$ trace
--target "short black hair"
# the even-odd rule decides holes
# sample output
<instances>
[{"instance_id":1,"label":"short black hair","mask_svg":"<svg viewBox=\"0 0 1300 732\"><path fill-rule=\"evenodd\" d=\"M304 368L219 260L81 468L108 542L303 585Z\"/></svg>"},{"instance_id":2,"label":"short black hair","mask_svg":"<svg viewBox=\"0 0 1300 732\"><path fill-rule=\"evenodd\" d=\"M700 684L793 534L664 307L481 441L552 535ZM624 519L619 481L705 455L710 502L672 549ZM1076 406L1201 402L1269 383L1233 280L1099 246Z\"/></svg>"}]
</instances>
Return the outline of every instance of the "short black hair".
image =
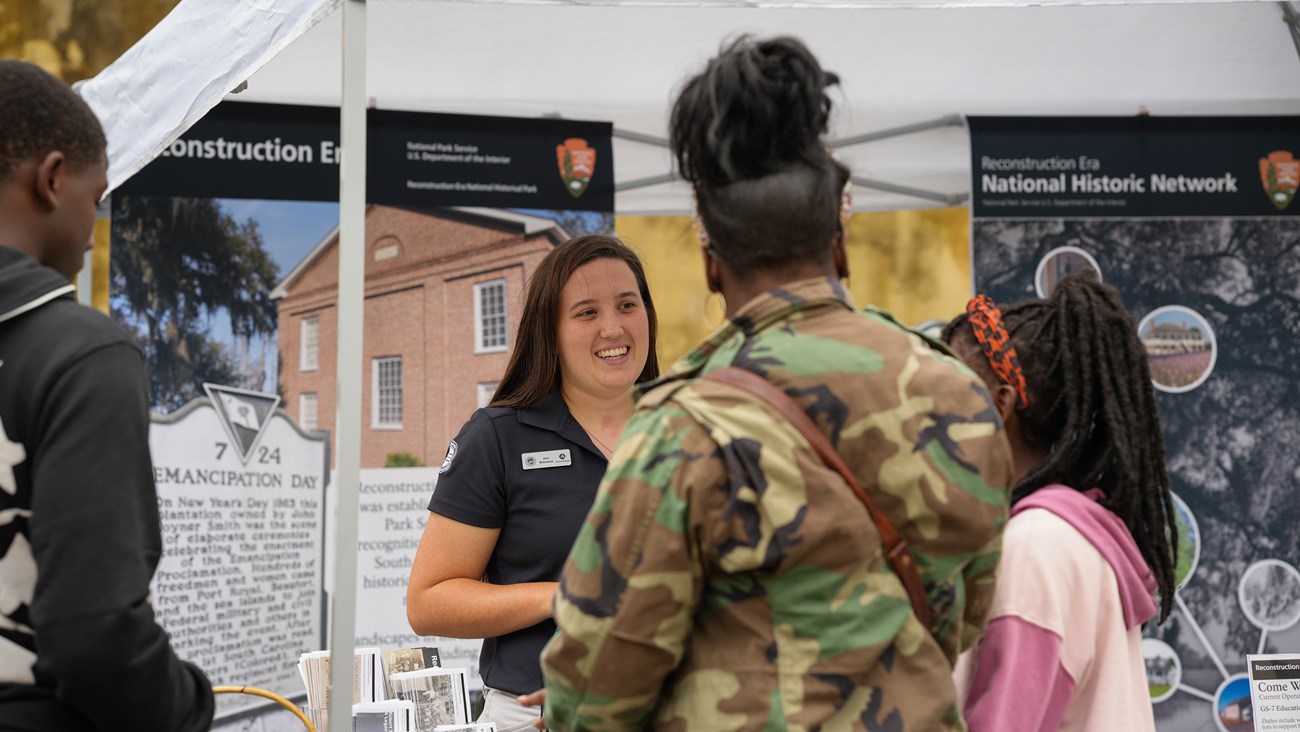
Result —
<instances>
[{"instance_id":1,"label":"short black hair","mask_svg":"<svg viewBox=\"0 0 1300 732\"><path fill-rule=\"evenodd\" d=\"M832 159L822 141L833 105L825 89L840 82L835 74L824 70L803 43L789 36L758 40L743 36L726 46L700 73L687 81L672 110L670 124L670 143L681 174L695 189L699 214L713 252L736 274L827 255L841 226L839 213L849 170Z\"/></svg>"},{"instance_id":2,"label":"short black hair","mask_svg":"<svg viewBox=\"0 0 1300 732\"><path fill-rule=\"evenodd\" d=\"M1094 270L1087 268L1063 278L1047 299L1029 300L1003 307L1003 321L1023 367L1030 404L1018 413L1025 442L1047 456L1012 488L1012 505L1046 485L1059 483L1081 490L1100 487L1106 495L1101 503L1123 521L1156 578L1160 599L1160 622L1172 611L1178 538L1160 416L1144 344L1138 334L1138 326L1114 287L1102 283ZM963 314L947 325L941 338L950 344L959 336L974 340L968 315Z\"/></svg>"},{"instance_id":3,"label":"short black hair","mask_svg":"<svg viewBox=\"0 0 1300 732\"><path fill-rule=\"evenodd\" d=\"M35 158L42 158L54 151L61 151L73 168L103 160L106 150L106 139L98 118L88 105L67 84L33 64L16 60L0 60L0 180L6 179L22 162Z\"/></svg>"}]
</instances>

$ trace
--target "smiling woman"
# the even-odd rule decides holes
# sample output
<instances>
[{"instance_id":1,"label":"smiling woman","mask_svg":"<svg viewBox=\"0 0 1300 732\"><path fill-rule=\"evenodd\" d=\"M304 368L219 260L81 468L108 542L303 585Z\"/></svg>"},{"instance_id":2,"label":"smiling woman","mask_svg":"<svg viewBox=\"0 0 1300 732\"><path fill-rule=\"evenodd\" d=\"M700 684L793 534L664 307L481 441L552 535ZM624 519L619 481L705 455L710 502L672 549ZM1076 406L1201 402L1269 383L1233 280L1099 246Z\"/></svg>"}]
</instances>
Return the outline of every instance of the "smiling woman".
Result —
<instances>
[{"instance_id":1,"label":"smiling woman","mask_svg":"<svg viewBox=\"0 0 1300 732\"><path fill-rule=\"evenodd\" d=\"M557 336L560 351L561 391L571 413L607 457L625 425L632 405L627 392L645 370L647 348L651 347L649 322L639 282L626 261L602 257L584 264L573 273L561 292L561 309Z\"/></svg>"},{"instance_id":2,"label":"smiling woman","mask_svg":"<svg viewBox=\"0 0 1300 732\"><path fill-rule=\"evenodd\" d=\"M538 653L556 629L550 613L560 571L593 500L608 458L633 410L632 386L658 376L655 311L640 259L617 238L586 235L557 246L531 276L514 352L490 406L474 413L448 448L408 586L408 619L417 634L485 639L480 663L485 685L485 706L480 721L496 722L499 729L513 729L537 716L537 710L520 707L513 698L541 687Z\"/></svg>"}]
</instances>

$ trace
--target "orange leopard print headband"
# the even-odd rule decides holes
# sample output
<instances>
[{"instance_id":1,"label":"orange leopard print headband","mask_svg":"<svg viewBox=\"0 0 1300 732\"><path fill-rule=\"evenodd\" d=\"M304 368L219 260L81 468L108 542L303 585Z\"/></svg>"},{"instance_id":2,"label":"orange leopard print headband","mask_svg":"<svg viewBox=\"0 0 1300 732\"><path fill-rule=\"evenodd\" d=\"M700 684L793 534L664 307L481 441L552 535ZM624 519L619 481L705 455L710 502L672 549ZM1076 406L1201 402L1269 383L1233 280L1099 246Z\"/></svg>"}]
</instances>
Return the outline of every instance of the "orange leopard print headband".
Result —
<instances>
[{"instance_id":1,"label":"orange leopard print headband","mask_svg":"<svg viewBox=\"0 0 1300 732\"><path fill-rule=\"evenodd\" d=\"M1003 321L1001 311L988 295L979 294L969 300L966 309L974 335L997 377L1004 383L1013 387L1017 395L1016 410L1023 410L1029 406L1026 380L1015 348Z\"/></svg>"}]
</instances>

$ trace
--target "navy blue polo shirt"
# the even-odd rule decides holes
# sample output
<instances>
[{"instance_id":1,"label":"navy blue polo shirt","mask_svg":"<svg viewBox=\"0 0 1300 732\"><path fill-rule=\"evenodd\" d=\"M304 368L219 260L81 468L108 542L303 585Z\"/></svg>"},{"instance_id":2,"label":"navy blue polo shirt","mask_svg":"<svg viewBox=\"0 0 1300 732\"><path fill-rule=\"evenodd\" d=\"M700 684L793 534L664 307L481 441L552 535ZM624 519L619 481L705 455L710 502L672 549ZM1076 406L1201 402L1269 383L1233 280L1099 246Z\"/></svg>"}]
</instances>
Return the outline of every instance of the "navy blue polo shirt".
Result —
<instances>
[{"instance_id":1,"label":"navy blue polo shirt","mask_svg":"<svg viewBox=\"0 0 1300 732\"><path fill-rule=\"evenodd\" d=\"M476 411L453 440L428 508L433 512L468 525L502 529L487 567L487 581L495 585L559 580L565 561L592 504L608 462L569 411L557 386L534 406L526 408L484 408ZM516 695L542 689L539 655L557 627L551 620L484 642L479 664L485 685Z\"/></svg>"}]
</instances>

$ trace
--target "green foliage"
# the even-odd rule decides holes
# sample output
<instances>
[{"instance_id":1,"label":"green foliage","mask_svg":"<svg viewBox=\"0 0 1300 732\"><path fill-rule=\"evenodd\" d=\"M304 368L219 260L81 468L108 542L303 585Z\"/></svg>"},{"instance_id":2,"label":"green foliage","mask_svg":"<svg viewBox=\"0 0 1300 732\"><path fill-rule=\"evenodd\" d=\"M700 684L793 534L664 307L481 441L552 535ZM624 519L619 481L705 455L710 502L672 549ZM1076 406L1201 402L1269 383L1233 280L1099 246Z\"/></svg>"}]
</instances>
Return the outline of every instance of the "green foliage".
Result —
<instances>
[{"instance_id":1,"label":"green foliage","mask_svg":"<svg viewBox=\"0 0 1300 732\"><path fill-rule=\"evenodd\" d=\"M169 411L202 394L202 382L240 385L239 367L229 350L212 336L214 319L225 318L234 337L270 336L276 329L276 308L269 296L278 279L278 268L265 251L255 220L240 223L223 213L213 199L113 196L111 264L113 317L135 332L149 363L152 404Z\"/></svg>"},{"instance_id":2,"label":"green foliage","mask_svg":"<svg viewBox=\"0 0 1300 732\"><path fill-rule=\"evenodd\" d=\"M423 467L424 463L419 458L408 452L396 452L390 453L386 456L385 467L390 468Z\"/></svg>"}]
</instances>

